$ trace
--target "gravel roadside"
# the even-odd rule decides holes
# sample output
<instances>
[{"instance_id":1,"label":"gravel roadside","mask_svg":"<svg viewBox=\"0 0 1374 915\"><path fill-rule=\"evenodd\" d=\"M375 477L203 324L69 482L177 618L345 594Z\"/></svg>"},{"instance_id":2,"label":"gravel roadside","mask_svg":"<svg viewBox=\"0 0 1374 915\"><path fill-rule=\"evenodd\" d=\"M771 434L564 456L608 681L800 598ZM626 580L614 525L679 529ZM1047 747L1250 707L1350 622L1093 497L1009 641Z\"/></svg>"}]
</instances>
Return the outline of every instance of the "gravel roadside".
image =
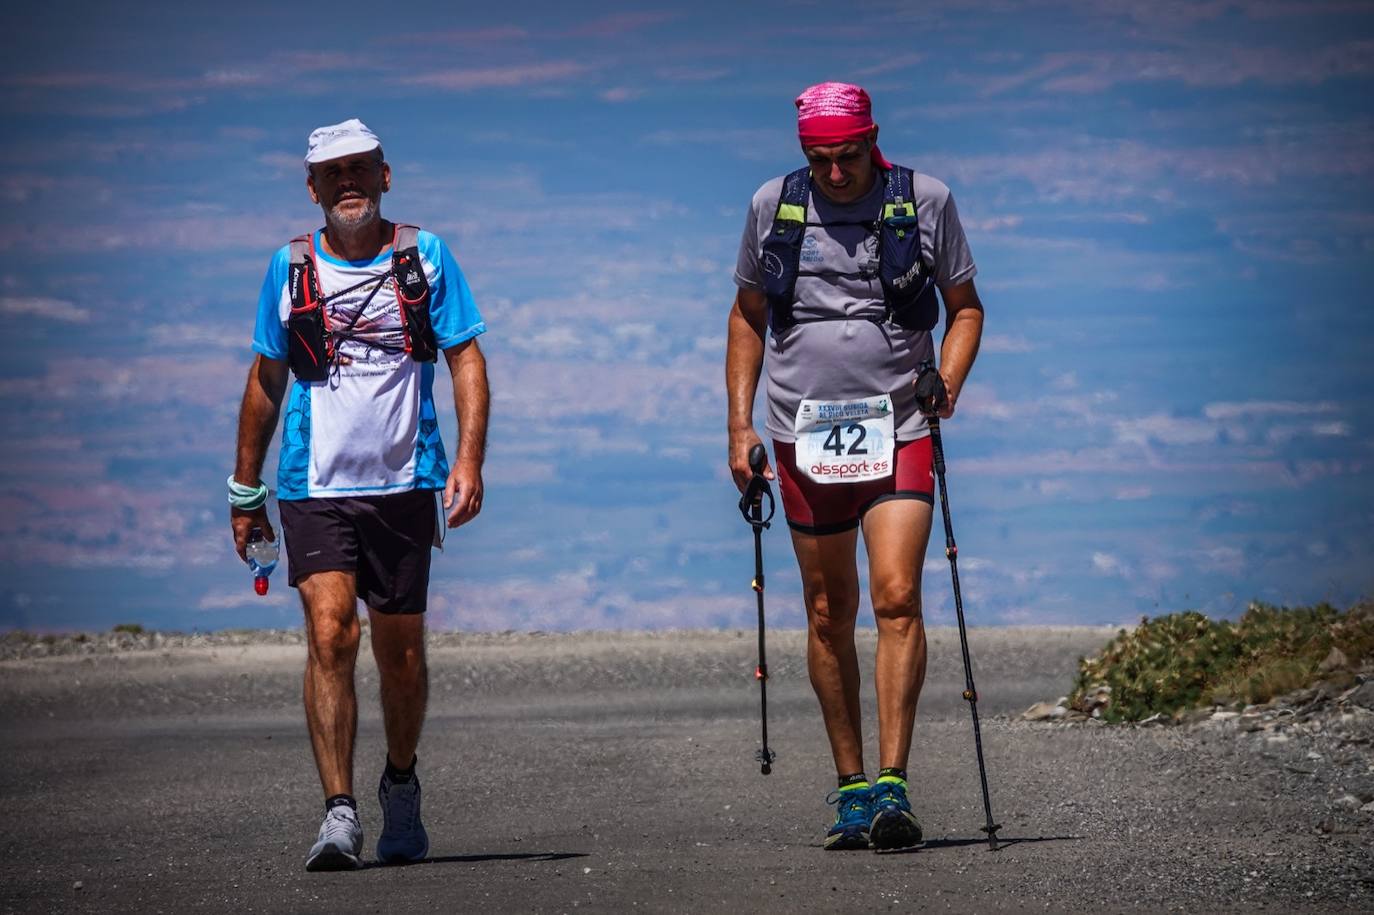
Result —
<instances>
[{"instance_id":1,"label":"gravel roadside","mask_svg":"<svg viewBox=\"0 0 1374 915\"><path fill-rule=\"evenodd\" d=\"M929 841L913 854L826 853L819 847L832 771L805 674L802 632L770 632L770 736L779 755L772 777L758 774L753 632L434 634L429 645L433 698L420 760L434 859L420 866L307 875L300 864L319 820L319 799L299 708L302 645L298 633L234 633L155 638L133 646L54 640L40 655L6 645L0 676L0 911L389 911L393 910L779 912L929 909L943 911L1367 911L1374 907L1374 816L1352 805L1374 780L1370 747L1326 730L1272 743L1273 731L1248 733L1223 727L1075 727L1018 720L1025 707L1067 691L1077 657L1103 645L1111 630L1030 628L971 631L993 804L1007 846L987 852L956 631L935 629L911 769L914 795ZM359 669L361 708L357 787L369 843L380 825L371 790L381 760L375 673L364 652ZM871 665L871 632L861 652Z\"/></svg>"}]
</instances>

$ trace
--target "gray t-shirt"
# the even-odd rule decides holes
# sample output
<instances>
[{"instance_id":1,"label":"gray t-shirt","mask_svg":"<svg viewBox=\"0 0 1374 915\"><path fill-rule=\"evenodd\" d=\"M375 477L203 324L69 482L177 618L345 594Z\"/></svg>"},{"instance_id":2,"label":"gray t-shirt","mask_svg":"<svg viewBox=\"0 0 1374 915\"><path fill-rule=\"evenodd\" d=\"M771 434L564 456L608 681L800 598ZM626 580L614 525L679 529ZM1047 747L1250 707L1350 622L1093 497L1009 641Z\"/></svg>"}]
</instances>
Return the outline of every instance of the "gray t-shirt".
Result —
<instances>
[{"instance_id":1,"label":"gray t-shirt","mask_svg":"<svg viewBox=\"0 0 1374 915\"><path fill-rule=\"evenodd\" d=\"M799 276L795 289L794 316L800 318L848 314L855 320L800 323L778 336L769 332L766 361L768 412L766 431L772 439L795 442L794 420L802 399L844 400L891 394L898 442L927 436L926 422L916 405L913 387L918 364L934 356L933 342L929 331L910 331L889 322L878 324L865 318L884 312L883 290L878 276L877 231L857 224L822 227L808 226L804 234L800 266L803 271L871 274L871 278L852 276ZM938 180L916 172L914 186L922 251L941 290L971 280L977 272L949 188ZM784 178L775 178L763 185L753 197L741 241L735 274L737 286L763 292L762 243L772 228ZM852 204L834 204L813 188L808 206L808 223L869 222L879 217L884 196L881 179L869 194Z\"/></svg>"}]
</instances>

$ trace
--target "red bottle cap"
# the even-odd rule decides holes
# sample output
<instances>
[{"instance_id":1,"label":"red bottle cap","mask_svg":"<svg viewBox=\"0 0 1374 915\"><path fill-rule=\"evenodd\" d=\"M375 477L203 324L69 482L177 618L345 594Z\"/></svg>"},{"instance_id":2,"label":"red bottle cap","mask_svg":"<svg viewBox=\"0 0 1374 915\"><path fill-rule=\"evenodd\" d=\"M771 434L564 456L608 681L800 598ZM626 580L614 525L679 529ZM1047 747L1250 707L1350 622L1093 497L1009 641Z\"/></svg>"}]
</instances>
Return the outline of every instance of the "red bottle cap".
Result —
<instances>
[{"instance_id":1,"label":"red bottle cap","mask_svg":"<svg viewBox=\"0 0 1374 915\"><path fill-rule=\"evenodd\" d=\"M265 576L254 577L254 588L256 593L261 596L268 594L269 579Z\"/></svg>"}]
</instances>

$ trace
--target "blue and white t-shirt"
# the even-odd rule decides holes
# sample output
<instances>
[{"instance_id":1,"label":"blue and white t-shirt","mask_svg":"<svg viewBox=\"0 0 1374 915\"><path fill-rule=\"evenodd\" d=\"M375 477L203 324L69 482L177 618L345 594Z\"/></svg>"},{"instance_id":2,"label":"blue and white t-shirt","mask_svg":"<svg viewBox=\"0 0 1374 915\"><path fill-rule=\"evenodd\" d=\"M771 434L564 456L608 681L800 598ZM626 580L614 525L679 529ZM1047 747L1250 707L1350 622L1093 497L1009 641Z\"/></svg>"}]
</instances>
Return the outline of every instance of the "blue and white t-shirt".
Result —
<instances>
[{"instance_id":1,"label":"blue and white t-shirt","mask_svg":"<svg viewBox=\"0 0 1374 915\"><path fill-rule=\"evenodd\" d=\"M326 380L318 382L293 381L286 410L278 467L278 498L283 500L371 495L444 487L449 470L439 431L432 394L435 363L417 363L404 350L400 310L390 273L392 252L390 246L370 261L343 261L325 252L318 229L312 241L330 329L335 332L336 362ZM430 290L430 312L437 345L444 350L480 335L486 329L463 274L443 240L422 229L417 244ZM286 244L273 255L261 290L252 349L266 357L285 361L288 355L287 320L291 304L288 286L290 247Z\"/></svg>"}]
</instances>

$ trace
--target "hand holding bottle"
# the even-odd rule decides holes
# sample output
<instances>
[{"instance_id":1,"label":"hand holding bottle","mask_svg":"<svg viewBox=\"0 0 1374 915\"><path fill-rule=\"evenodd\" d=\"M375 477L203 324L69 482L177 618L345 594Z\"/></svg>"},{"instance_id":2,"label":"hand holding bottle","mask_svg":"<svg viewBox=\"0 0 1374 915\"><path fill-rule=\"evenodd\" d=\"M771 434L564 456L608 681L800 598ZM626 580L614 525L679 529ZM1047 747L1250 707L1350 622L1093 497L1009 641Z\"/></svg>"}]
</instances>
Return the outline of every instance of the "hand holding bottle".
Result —
<instances>
[{"instance_id":1,"label":"hand holding bottle","mask_svg":"<svg viewBox=\"0 0 1374 915\"><path fill-rule=\"evenodd\" d=\"M245 557L254 577L254 590L259 595L266 595L269 589L268 577L275 568L279 558L279 546L275 541L266 539L261 527L254 526L249 532L245 550Z\"/></svg>"}]
</instances>

